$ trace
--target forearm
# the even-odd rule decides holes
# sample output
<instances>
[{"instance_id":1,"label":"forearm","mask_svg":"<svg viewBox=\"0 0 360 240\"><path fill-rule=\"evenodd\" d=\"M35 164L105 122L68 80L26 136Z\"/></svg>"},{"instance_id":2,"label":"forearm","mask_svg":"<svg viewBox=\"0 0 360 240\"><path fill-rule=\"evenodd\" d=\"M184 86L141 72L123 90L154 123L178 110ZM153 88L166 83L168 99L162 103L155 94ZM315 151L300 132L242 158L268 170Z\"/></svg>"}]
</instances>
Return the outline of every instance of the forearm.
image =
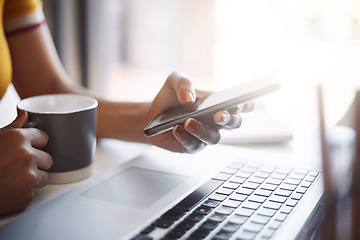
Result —
<instances>
[{"instance_id":1,"label":"forearm","mask_svg":"<svg viewBox=\"0 0 360 240\"><path fill-rule=\"evenodd\" d=\"M48 29L46 25L42 26L32 31L22 33L14 35L8 38L8 42L11 52L13 68L13 83L21 98L24 98L37 95L59 93L72 93L89 95L96 98L99 102L98 111L98 128L97 135L101 138L113 138L130 141L143 142L147 141L142 131L146 124L145 114L149 109L149 104L145 103L122 103L109 101L99 98L90 90L75 84L70 80L59 59Z\"/></svg>"},{"instance_id":2,"label":"forearm","mask_svg":"<svg viewBox=\"0 0 360 240\"><path fill-rule=\"evenodd\" d=\"M150 105L149 103L128 103L112 102L99 99L98 116L98 126L97 133L98 137L103 138L113 138L127 141L140 142L146 142L146 138L144 135L143 130L147 123L148 119L145 118L147 112L149 111Z\"/></svg>"}]
</instances>

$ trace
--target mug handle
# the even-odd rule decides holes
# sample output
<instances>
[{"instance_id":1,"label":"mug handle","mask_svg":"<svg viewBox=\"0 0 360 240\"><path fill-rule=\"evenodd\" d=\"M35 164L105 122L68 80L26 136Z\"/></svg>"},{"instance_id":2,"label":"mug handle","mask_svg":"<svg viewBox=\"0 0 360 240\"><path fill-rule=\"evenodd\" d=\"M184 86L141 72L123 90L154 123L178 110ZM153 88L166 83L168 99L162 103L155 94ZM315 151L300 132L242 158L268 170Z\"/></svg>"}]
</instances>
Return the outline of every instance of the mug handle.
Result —
<instances>
[{"instance_id":1,"label":"mug handle","mask_svg":"<svg viewBox=\"0 0 360 240\"><path fill-rule=\"evenodd\" d=\"M30 121L29 121L25 124L24 125L22 128L36 128L42 130L43 130L43 125L40 119L34 119Z\"/></svg>"}]
</instances>

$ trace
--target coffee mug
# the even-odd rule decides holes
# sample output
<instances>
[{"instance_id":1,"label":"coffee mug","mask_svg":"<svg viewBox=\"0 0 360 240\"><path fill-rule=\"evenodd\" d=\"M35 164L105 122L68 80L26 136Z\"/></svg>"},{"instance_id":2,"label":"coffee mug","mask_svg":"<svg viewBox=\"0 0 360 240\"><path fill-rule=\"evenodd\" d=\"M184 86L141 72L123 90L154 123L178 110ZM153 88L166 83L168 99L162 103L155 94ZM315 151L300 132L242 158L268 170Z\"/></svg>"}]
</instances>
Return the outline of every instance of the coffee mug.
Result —
<instances>
[{"instance_id":1,"label":"coffee mug","mask_svg":"<svg viewBox=\"0 0 360 240\"><path fill-rule=\"evenodd\" d=\"M92 172L92 165L94 158L96 147L96 138L97 110L98 102L93 98L87 96L72 94L54 94L50 95L43 95L27 98L20 101L17 106L17 111L25 110L29 116L29 122L23 127L35 127L47 133L49 139L47 144L43 150L49 153L53 159L53 164L49 171L49 183L68 183L78 181L86 178L90 176Z\"/></svg>"}]
</instances>

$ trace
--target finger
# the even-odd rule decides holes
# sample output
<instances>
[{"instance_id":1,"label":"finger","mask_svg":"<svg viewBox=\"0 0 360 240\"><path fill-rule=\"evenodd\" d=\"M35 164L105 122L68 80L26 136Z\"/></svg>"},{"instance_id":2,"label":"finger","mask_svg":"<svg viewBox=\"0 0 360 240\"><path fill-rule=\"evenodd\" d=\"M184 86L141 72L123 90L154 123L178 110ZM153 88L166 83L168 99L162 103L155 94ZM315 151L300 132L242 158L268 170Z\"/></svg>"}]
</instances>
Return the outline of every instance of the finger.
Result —
<instances>
[{"instance_id":1,"label":"finger","mask_svg":"<svg viewBox=\"0 0 360 240\"><path fill-rule=\"evenodd\" d=\"M243 112L249 112L253 111L255 107L255 104L252 100L251 102L248 102L238 105L237 108L236 112L238 113L241 112L245 113Z\"/></svg>"},{"instance_id":2,"label":"finger","mask_svg":"<svg viewBox=\"0 0 360 240\"><path fill-rule=\"evenodd\" d=\"M221 126L222 128L227 129L235 129L240 127L242 123L242 119L240 115L236 114L230 114L229 112L225 111L220 111L215 114L214 115L214 122Z\"/></svg>"},{"instance_id":3,"label":"finger","mask_svg":"<svg viewBox=\"0 0 360 240\"><path fill-rule=\"evenodd\" d=\"M205 143L210 145L217 144L220 140L220 133L215 129L203 124L196 120L192 118L190 118L185 122L184 127L186 130L201 141Z\"/></svg>"},{"instance_id":4,"label":"finger","mask_svg":"<svg viewBox=\"0 0 360 240\"><path fill-rule=\"evenodd\" d=\"M26 111L24 110L22 110L17 116L16 118L11 124L6 127L9 128L20 128L22 127L27 123L28 119L28 115Z\"/></svg>"},{"instance_id":5,"label":"finger","mask_svg":"<svg viewBox=\"0 0 360 240\"><path fill-rule=\"evenodd\" d=\"M36 161L37 167L39 170L43 170L46 171L50 169L53 164L53 160L51 156L51 155L46 152L42 151L43 150L34 149L36 157Z\"/></svg>"},{"instance_id":6,"label":"finger","mask_svg":"<svg viewBox=\"0 0 360 240\"><path fill-rule=\"evenodd\" d=\"M182 145L184 149L183 148L183 152L192 153L198 152L206 146L206 144L195 137L185 130L182 126L177 125L173 128L172 132L174 136Z\"/></svg>"},{"instance_id":7,"label":"finger","mask_svg":"<svg viewBox=\"0 0 360 240\"><path fill-rule=\"evenodd\" d=\"M35 177L33 187L36 188L41 188L47 185L49 181L48 172L42 170L38 170L38 169L34 171L34 173Z\"/></svg>"},{"instance_id":8,"label":"finger","mask_svg":"<svg viewBox=\"0 0 360 240\"><path fill-rule=\"evenodd\" d=\"M174 73L173 73L168 77L168 81L173 89L174 89L178 99L180 103L185 104L194 102L196 98L196 94L194 89L190 80L182 74L177 72Z\"/></svg>"},{"instance_id":9,"label":"finger","mask_svg":"<svg viewBox=\"0 0 360 240\"><path fill-rule=\"evenodd\" d=\"M32 147L39 149L43 149L47 143L48 141L48 135L44 132L38 129L34 128L29 128L27 129L23 129L21 130L25 132L24 133L29 140Z\"/></svg>"}]
</instances>

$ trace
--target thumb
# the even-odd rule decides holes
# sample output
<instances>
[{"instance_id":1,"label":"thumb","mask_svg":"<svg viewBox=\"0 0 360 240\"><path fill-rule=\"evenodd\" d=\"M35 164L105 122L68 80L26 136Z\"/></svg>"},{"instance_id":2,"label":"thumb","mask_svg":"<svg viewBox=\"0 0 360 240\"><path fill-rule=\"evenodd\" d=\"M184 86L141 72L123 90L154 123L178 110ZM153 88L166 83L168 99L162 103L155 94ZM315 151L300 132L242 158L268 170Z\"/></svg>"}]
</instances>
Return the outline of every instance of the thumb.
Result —
<instances>
[{"instance_id":1,"label":"thumb","mask_svg":"<svg viewBox=\"0 0 360 240\"><path fill-rule=\"evenodd\" d=\"M14 121L9 125L6 127L13 128L20 128L24 126L24 124L28 122L28 115L26 111L25 110L21 110L20 112Z\"/></svg>"}]
</instances>

